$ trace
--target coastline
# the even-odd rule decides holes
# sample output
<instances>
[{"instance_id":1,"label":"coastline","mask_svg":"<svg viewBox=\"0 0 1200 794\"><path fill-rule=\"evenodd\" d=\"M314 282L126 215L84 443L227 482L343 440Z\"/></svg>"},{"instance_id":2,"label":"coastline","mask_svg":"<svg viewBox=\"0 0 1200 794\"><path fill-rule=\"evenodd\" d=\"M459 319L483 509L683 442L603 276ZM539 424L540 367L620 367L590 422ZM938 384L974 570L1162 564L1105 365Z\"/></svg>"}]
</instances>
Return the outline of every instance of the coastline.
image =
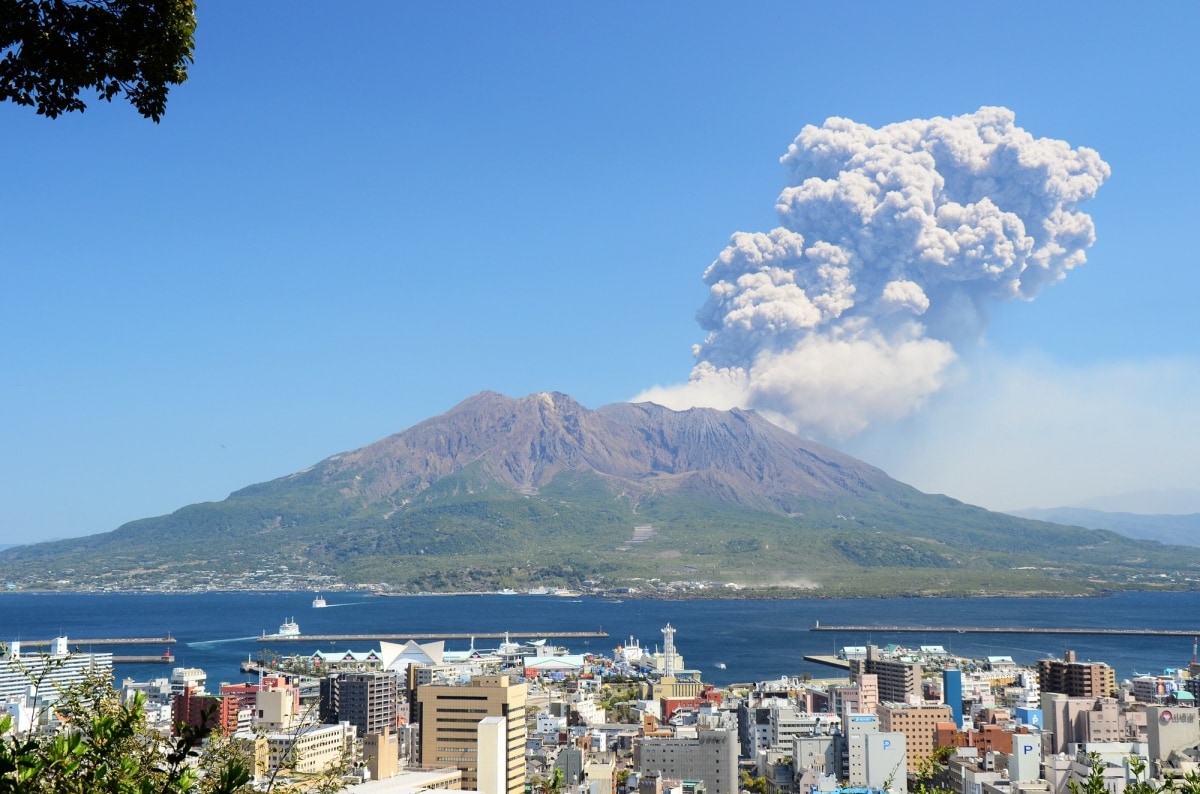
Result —
<instances>
[{"instance_id":1,"label":"coastline","mask_svg":"<svg viewBox=\"0 0 1200 794\"><path fill-rule=\"evenodd\" d=\"M567 597L550 594L509 593L493 590L405 592L381 591L369 588L317 589L268 588L196 589L26 589L0 590L0 597L16 595L85 595L164 596L239 595L258 596L323 593L333 597L346 596L381 598L407 598L513 596L552 601L578 599L618 602L627 600L671 602L708 601L824 601L898 599L929 599L940 600L963 599L1096 599L1112 597L1122 593L1200 593L1200 587L1116 588L1112 586L1088 592L1025 591L929 592L887 592L839 593L817 592L815 588L730 589L714 587L672 593L656 592L616 593L600 591L575 593Z\"/></svg>"}]
</instances>

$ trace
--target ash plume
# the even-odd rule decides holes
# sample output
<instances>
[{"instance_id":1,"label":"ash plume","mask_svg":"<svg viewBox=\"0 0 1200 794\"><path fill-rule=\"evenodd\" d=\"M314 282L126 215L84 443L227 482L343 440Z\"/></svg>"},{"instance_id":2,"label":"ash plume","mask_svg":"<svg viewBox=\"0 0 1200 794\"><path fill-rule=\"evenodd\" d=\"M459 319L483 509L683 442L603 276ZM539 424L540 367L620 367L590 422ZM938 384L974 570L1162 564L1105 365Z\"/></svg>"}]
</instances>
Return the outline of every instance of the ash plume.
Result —
<instances>
[{"instance_id":1,"label":"ash plume","mask_svg":"<svg viewBox=\"0 0 1200 794\"><path fill-rule=\"evenodd\" d=\"M829 118L821 127L806 125L781 159L789 178L776 203L780 226L765 232L737 232L704 273L710 296L696 316L707 337L692 349L697 362L686 384L649 389L637 397L677 408L698 406L754 408L798 433L841 440L876 422L909 415L948 382L958 346L977 340L986 326L988 305L995 301L1030 300L1085 261L1085 251L1095 240L1093 221L1077 207L1094 196L1111 171L1094 150L1032 135L1016 125L1013 111L989 106L965 116L904 121L877 129L842 118Z\"/></svg>"}]
</instances>

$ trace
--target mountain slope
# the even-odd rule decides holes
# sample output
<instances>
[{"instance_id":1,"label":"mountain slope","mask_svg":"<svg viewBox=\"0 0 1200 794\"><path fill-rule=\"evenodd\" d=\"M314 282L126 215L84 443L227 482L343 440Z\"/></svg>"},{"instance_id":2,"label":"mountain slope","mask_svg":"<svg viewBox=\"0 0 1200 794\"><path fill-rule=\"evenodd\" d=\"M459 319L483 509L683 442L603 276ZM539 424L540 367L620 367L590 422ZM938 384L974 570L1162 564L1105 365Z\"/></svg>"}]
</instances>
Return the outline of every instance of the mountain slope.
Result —
<instances>
[{"instance_id":1,"label":"mountain slope","mask_svg":"<svg viewBox=\"0 0 1200 794\"><path fill-rule=\"evenodd\" d=\"M1181 515L1114 512L1071 507L1052 508L1009 511L1014 516L1096 529L1106 529L1128 537L1150 540L1168 544L1200 546L1200 513Z\"/></svg>"},{"instance_id":2,"label":"mountain slope","mask_svg":"<svg viewBox=\"0 0 1200 794\"><path fill-rule=\"evenodd\" d=\"M750 412L703 409L675 412L653 404L617 404L590 411L566 395L541 393L515 400L485 391L442 414L360 449L334 455L301 472L239 490L221 502L190 505L166 516L131 522L110 533L0 551L8 578L26 587L243 587L301 580L384 583L388 589L467 589L532 583L581 585L586 579L614 587L653 579L730 581L757 586L802 582L828 594L993 592L1000 591L1079 592L1140 582L1168 570L1178 587L1200 577L1200 551L1132 541L1112 533L1024 520L924 494L845 454L798 438Z\"/></svg>"}]
</instances>

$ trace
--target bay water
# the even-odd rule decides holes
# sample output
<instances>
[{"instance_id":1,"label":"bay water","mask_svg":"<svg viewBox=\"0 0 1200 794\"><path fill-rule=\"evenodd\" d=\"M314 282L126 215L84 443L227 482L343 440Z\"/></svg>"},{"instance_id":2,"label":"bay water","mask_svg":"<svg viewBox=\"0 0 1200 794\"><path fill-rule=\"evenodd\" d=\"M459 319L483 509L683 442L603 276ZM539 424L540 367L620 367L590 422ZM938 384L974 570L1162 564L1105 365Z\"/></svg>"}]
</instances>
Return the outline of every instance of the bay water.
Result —
<instances>
[{"instance_id":1,"label":"bay water","mask_svg":"<svg viewBox=\"0 0 1200 794\"><path fill-rule=\"evenodd\" d=\"M371 634L509 632L547 636L576 653L611 653L614 647L632 637L651 650L662 644L661 630L668 622L676 629L675 644L687 667L700 671L704 680L716 684L759 681L809 673L818 678L844 675L833 668L804 660L804 655L834 655L843 645L941 645L954 654L976 658L1007 654L1023 665L1074 648L1079 660L1103 661L1114 667L1119 679L1186 666L1193 653L1193 636L1068 635L942 631L915 634L887 632L887 625L1180 629L1200 633L1200 593L1129 592L1093 598L713 599L675 600L578 598L530 595L438 595L383 597L359 593L324 593L327 608L313 608L314 592L237 592L176 594L0 593L0 642L42 640L65 634L72 648L112 652L119 655L162 654L166 645L88 647L75 641L92 638L172 636L175 666L200 667L207 671L211 689L217 682L250 680L239 669L240 662L266 649L283 654L372 649L379 644L365 641L318 642L304 639L303 634ZM142 680L170 675L170 665L117 664L115 677ZM292 642L258 641L292 618L301 627L302 639ZM555 631L602 631L610 636L583 640L554 640ZM872 628L850 632L811 631L817 621L826 625L864 625ZM468 639L447 642L447 650L467 649L471 643ZM499 641L479 639L475 648L495 648Z\"/></svg>"}]
</instances>

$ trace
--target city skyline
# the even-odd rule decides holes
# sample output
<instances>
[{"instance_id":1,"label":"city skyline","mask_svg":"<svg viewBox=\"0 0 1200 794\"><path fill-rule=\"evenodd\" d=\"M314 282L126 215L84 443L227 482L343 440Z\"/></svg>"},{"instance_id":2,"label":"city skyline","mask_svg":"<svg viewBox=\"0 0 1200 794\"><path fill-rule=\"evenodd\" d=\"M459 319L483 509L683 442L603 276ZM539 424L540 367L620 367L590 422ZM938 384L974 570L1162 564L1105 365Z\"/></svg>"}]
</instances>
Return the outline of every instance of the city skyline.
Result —
<instances>
[{"instance_id":1,"label":"city skyline","mask_svg":"<svg viewBox=\"0 0 1200 794\"><path fill-rule=\"evenodd\" d=\"M1131 12L1113 3L1066 3L1028 13L929 2L918 11L858 4L826 8L775 3L736 9L713 5L441 9L379 2L344 8L274 3L200 5L194 65L156 126L119 101L51 121L11 104L0 105L0 147L5 155L1 394L6 452L0 470L0 544L91 534L284 475L409 427L486 388L511 395L562 390L592 408L686 381L705 333L695 319L709 292L702 275L737 232L770 231L787 174L779 160L802 129L841 117L872 128L1002 107L1030 134L1097 151L1112 175L1083 209L1095 221L1096 239L1083 263L1032 300L990 305L979 335L961 346L947 384L906 415L829 442L908 483L994 509L1049 507L1151 489L1192 490L1199 428L1190 406L1200 394L1194 269L1186 265L1198 154L1186 144L1196 86L1186 41L1200 10L1179 2Z\"/></svg>"}]
</instances>

